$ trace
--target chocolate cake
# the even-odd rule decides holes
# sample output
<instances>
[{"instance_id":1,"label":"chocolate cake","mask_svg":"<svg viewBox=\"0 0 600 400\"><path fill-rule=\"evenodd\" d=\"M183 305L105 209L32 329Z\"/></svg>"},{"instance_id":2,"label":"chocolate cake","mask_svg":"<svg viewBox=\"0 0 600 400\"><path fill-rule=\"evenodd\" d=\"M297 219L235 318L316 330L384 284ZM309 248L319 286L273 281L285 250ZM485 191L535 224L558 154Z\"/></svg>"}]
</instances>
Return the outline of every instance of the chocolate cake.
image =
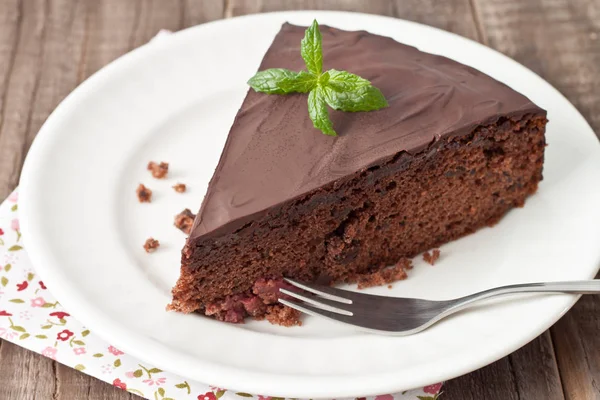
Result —
<instances>
[{"instance_id":1,"label":"chocolate cake","mask_svg":"<svg viewBox=\"0 0 600 400\"><path fill-rule=\"evenodd\" d=\"M362 31L351 32L321 25L324 68L343 69L368 79L383 92L390 106L377 111L357 113L330 111L331 118L339 136L325 136L315 129L308 115L306 94L270 95L249 91L235 119L216 170L182 253L181 275L173 290L172 309L186 313L199 312L229 322L241 322L246 317L262 318L274 310L283 276L307 282L355 282L386 267L497 222L510 208L523 206L526 197L534 193L542 176L545 141L546 112L509 87L472 68L441 56L428 54L385 37ZM306 28L284 24L264 57L259 70L277 67L298 71L304 68L299 46Z\"/></svg>"}]
</instances>

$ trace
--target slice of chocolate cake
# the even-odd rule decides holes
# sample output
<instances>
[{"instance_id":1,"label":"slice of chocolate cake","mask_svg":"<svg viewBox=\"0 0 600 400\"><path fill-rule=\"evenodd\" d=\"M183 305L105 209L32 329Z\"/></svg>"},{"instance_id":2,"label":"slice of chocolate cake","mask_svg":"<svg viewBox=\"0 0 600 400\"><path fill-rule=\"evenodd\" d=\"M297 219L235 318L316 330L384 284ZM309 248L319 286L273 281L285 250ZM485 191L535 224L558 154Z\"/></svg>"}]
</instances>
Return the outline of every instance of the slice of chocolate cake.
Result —
<instances>
[{"instance_id":1,"label":"slice of chocolate cake","mask_svg":"<svg viewBox=\"0 0 600 400\"><path fill-rule=\"evenodd\" d=\"M173 291L172 309L187 313L196 311L230 322L240 322L247 316L258 318L281 312L275 305L283 276L309 282L352 282L387 266L497 222L510 208L522 206L527 196L535 192L542 175L545 141L546 112L507 86L474 69L443 57L427 54L389 38L362 31L352 32L321 26L324 68L344 69L371 81L384 95L390 106L378 111L355 113L331 111L331 118L339 136L327 136L315 129L307 113L307 94L270 95L249 91L237 116L182 255L181 275ZM305 67L299 48L306 28L284 24L265 56L259 70L278 67L298 71Z\"/></svg>"}]
</instances>

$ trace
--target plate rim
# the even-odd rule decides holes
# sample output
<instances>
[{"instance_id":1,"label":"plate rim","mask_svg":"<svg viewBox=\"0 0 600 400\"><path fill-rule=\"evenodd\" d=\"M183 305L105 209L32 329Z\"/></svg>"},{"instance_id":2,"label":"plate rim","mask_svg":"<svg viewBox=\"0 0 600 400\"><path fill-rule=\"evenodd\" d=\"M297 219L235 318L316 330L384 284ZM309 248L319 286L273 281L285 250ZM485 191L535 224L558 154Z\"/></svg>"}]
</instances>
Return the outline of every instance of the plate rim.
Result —
<instances>
[{"instance_id":1,"label":"plate rim","mask_svg":"<svg viewBox=\"0 0 600 400\"><path fill-rule=\"evenodd\" d=\"M125 338L140 335L117 324L101 310L88 301L77 292L73 293L73 289L60 271L48 266L60 264L45 245L43 238L36 240L34 222L31 217L29 202L34 200L35 187L31 183L39 162L36 156L52 136L53 126L59 124L64 114L71 108L77 106L77 99L85 93L93 90L111 77L111 72L121 68L150 52L156 52L160 47L169 45L165 42L150 45L145 44L118 58L97 71L71 92L54 110L43 125L33 142L24 164L20 184L20 209L21 227L28 254L34 266L50 287L56 288L53 294L77 319L107 341L120 347L130 355L154 364L164 364L166 357L156 357L162 348L169 349L167 345L157 344L150 347L155 351L146 351L130 344ZM232 388L237 387L255 394L261 391L260 381L276 380L277 393L289 397L305 397L318 398L369 395L394 392L405 387L399 388L397 372L381 373L374 375L362 375L364 383L350 382L343 376L316 377L312 376L292 377L252 371L238 367L219 365L196 358L193 363L205 378L198 378L197 372L192 373L171 363L169 371L191 379L202 381L208 380L220 386ZM506 62L511 63L534 75L544 82L578 114L593 134L593 130L581 114L564 95L533 71L507 56L476 41L427 25L392 17L343 11L327 11L305 10L301 11L283 11L246 15L229 19L216 20L175 32L172 36L183 36L209 25L218 24L234 25L241 19L254 19L258 23L261 19L280 18L292 18L297 14L310 15L329 14L331 18L336 15L388 20L415 26L421 29L436 31L470 43L482 49L494 52ZM489 364L520 348L548 329L573 306L580 296L570 296L561 301L561 310L546 317L545 322L510 346L503 346L470 366L456 369L449 373L428 377L426 381L414 379L412 387L418 387L459 376ZM245 375L241 385L240 373ZM306 386L307 378L311 380L311 384Z\"/></svg>"}]
</instances>

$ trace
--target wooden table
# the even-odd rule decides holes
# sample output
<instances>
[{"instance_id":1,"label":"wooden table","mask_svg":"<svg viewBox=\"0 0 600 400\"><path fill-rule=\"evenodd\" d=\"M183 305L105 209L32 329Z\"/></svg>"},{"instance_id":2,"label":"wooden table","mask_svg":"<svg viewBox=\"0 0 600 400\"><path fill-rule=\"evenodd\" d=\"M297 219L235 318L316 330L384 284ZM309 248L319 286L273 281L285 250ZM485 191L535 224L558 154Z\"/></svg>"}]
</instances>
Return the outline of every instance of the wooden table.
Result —
<instances>
[{"instance_id":1,"label":"wooden table","mask_svg":"<svg viewBox=\"0 0 600 400\"><path fill-rule=\"evenodd\" d=\"M251 13L291 9L328 9L358 11L392 16L428 24L476 40L500 51L522 63L546 79L569 98L588 120L596 132L600 131L600 0L313 0L136 0L0 0L0 200L17 186L24 158L33 139L47 116L68 93L91 74L119 56L145 43L161 29L178 30L208 21ZM520 350L485 368L445 383L443 399L480 400L545 399L600 400L600 297L589 296L584 298L551 329ZM127 399L135 396L7 342L0 342L0 399L99 399Z\"/></svg>"}]
</instances>

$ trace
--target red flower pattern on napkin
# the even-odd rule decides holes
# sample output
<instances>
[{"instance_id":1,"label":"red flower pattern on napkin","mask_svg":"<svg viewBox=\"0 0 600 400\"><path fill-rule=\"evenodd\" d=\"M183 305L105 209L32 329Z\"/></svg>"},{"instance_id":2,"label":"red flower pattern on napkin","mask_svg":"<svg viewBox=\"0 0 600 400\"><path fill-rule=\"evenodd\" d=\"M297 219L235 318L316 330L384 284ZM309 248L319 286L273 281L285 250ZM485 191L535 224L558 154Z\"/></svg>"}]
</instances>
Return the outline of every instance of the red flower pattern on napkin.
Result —
<instances>
[{"instance_id":1,"label":"red flower pattern on napkin","mask_svg":"<svg viewBox=\"0 0 600 400\"><path fill-rule=\"evenodd\" d=\"M46 357L56 360L57 349L53 347L49 347L49 346L44 349L43 349L41 354Z\"/></svg>"},{"instance_id":2,"label":"red flower pattern on napkin","mask_svg":"<svg viewBox=\"0 0 600 400\"><path fill-rule=\"evenodd\" d=\"M71 315L65 312L61 312L59 311L57 312L53 312L48 315L53 316L59 319L64 319L66 317Z\"/></svg>"},{"instance_id":3,"label":"red flower pattern on napkin","mask_svg":"<svg viewBox=\"0 0 600 400\"><path fill-rule=\"evenodd\" d=\"M36 297L38 298L33 298L30 303L31 307L43 307L46 302L42 297Z\"/></svg>"},{"instance_id":4,"label":"red flower pattern on napkin","mask_svg":"<svg viewBox=\"0 0 600 400\"><path fill-rule=\"evenodd\" d=\"M122 382L121 380L117 378L118 379L113 380L113 386L117 387L123 390L127 390L127 386L126 383Z\"/></svg>"},{"instance_id":5,"label":"red flower pattern on napkin","mask_svg":"<svg viewBox=\"0 0 600 400\"><path fill-rule=\"evenodd\" d=\"M109 346L108 349L108 351L112 354L116 356L122 355L125 353L112 346Z\"/></svg>"},{"instance_id":6,"label":"red flower pattern on napkin","mask_svg":"<svg viewBox=\"0 0 600 400\"><path fill-rule=\"evenodd\" d=\"M84 347L78 347L73 349L74 354L79 355L86 354L86 351Z\"/></svg>"},{"instance_id":7,"label":"red flower pattern on napkin","mask_svg":"<svg viewBox=\"0 0 600 400\"><path fill-rule=\"evenodd\" d=\"M428 394L438 394L441 389L442 385L442 383L439 383L430 385L424 387L423 391Z\"/></svg>"},{"instance_id":8,"label":"red flower pattern on napkin","mask_svg":"<svg viewBox=\"0 0 600 400\"><path fill-rule=\"evenodd\" d=\"M160 386L166 382L166 378L162 377L161 378L153 379L149 379L143 380L143 383L145 383L149 386L154 386L152 385Z\"/></svg>"},{"instance_id":9,"label":"red flower pattern on napkin","mask_svg":"<svg viewBox=\"0 0 600 400\"><path fill-rule=\"evenodd\" d=\"M199 395L197 398L199 400L217 400L217 399L216 395L212 392L207 392L207 393Z\"/></svg>"},{"instance_id":10,"label":"red flower pattern on napkin","mask_svg":"<svg viewBox=\"0 0 600 400\"><path fill-rule=\"evenodd\" d=\"M57 334L57 340L66 341L71 337L75 334L74 333L66 329Z\"/></svg>"}]
</instances>

